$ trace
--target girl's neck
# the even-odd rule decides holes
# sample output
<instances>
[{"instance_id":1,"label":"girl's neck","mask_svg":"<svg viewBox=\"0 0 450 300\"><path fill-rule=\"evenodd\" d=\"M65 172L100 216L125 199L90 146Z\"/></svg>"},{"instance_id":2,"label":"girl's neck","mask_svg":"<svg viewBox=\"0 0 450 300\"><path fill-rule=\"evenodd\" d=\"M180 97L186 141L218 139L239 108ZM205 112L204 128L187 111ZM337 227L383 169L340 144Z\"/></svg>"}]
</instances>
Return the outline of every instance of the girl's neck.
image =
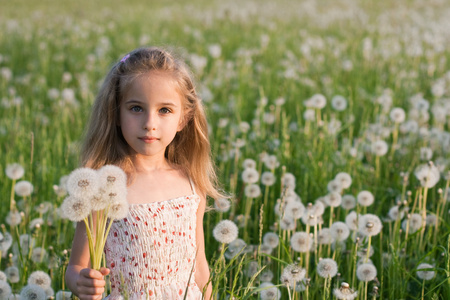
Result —
<instances>
[{"instance_id":1,"label":"girl's neck","mask_svg":"<svg viewBox=\"0 0 450 300\"><path fill-rule=\"evenodd\" d=\"M169 163L165 157L155 157L147 156L137 155L131 158L135 167L136 172L139 173L148 173L160 170L174 169L173 168L170 163Z\"/></svg>"}]
</instances>

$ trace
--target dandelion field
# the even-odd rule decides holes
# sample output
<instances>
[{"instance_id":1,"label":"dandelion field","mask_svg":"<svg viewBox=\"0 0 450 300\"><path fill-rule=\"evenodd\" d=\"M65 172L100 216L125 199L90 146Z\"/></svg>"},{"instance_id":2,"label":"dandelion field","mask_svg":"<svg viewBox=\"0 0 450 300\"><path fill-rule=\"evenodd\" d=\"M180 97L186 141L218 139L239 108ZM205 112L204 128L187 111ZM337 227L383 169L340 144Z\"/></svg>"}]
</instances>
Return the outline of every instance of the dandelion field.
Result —
<instances>
[{"instance_id":1,"label":"dandelion field","mask_svg":"<svg viewBox=\"0 0 450 300\"><path fill-rule=\"evenodd\" d=\"M59 208L65 197L64 177L78 166L78 155L84 127L99 84L111 65L129 51L143 45L172 46L188 62L196 76L197 87L207 109L213 153L223 189L233 197L210 204L215 210L207 213L204 220L205 242L214 291L219 299L427 299L450 299L450 209L449 204L450 148L450 6L445 0L387 1L341 0L303 1L154 1L134 1L57 2L3 1L0 16L0 180L1 201L0 218L0 299L33 299L23 289L42 271L50 276L51 283L45 283L46 298L64 299L60 291L67 290L63 279L69 256L74 230L73 223L61 217ZM237 238L227 235L238 228Z\"/></svg>"}]
</instances>

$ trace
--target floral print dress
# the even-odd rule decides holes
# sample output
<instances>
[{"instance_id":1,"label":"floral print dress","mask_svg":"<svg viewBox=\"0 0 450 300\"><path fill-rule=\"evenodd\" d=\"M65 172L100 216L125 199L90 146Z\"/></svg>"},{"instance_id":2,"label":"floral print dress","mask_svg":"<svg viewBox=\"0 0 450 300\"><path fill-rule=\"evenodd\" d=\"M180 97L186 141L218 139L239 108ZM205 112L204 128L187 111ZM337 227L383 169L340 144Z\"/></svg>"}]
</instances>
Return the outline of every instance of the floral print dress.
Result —
<instances>
[{"instance_id":1,"label":"floral print dress","mask_svg":"<svg viewBox=\"0 0 450 300\"><path fill-rule=\"evenodd\" d=\"M196 214L200 199L192 186L194 194L164 201L142 204L130 204L130 209L127 217L112 224L105 247L107 265L110 270L111 293L107 300L126 299L202 299L202 294L195 282L196 232Z\"/></svg>"}]
</instances>

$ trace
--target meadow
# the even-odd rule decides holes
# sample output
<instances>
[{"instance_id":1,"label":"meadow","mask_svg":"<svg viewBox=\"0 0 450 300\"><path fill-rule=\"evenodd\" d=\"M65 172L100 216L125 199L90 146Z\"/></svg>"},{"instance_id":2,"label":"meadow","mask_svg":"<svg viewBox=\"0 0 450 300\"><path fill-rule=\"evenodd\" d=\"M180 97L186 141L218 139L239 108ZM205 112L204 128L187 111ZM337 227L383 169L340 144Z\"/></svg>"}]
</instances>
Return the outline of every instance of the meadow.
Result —
<instances>
[{"instance_id":1,"label":"meadow","mask_svg":"<svg viewBox=\"0 0 450 300\"><path fill-rule=\"evenodd\" d=\"M113 64L134 48L149 45L170 47L187 61L195 74L198 91L207 109L213 153L222 187L232 197L213 203L204 220L205 239L214 292L218 299L450 299L450 195L450 5L444 0L366 1L362 0L248 1L76 1L64 3L53 0L31 1L0 1L0 196L0 299L30 299L42 293L25 289L45 272L52 281L40 280L48 298L65 299L61 291L67 290L63 279L72 243L74 223L62 217L59 207L66 197L65 176L79 166L80 145L93 101L103 77Z\"/></svg>"}]
</instances>

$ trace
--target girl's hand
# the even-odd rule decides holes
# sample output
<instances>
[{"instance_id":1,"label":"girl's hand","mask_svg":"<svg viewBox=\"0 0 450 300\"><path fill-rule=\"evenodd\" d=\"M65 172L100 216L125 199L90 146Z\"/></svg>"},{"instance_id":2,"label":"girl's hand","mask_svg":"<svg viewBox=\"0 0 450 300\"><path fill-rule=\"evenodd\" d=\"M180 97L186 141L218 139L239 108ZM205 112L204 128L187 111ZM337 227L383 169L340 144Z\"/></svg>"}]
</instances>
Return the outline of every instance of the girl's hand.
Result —
<instances>
[{"instance_id":1,"label":"girl's hand","mask_svg":"<svg viewBox=\"0 0 450 300\"><path fill-rule=\"evenodd\" d=\"M91 300L102 299L102 293L104 292L105 282L103 276L109 275L110 270L106 268L102 267L99 271L93 269L87 268L81 270L78 278L76 284L77 284L78 296L81 300Z\"/></svg>"}]
</instances>

